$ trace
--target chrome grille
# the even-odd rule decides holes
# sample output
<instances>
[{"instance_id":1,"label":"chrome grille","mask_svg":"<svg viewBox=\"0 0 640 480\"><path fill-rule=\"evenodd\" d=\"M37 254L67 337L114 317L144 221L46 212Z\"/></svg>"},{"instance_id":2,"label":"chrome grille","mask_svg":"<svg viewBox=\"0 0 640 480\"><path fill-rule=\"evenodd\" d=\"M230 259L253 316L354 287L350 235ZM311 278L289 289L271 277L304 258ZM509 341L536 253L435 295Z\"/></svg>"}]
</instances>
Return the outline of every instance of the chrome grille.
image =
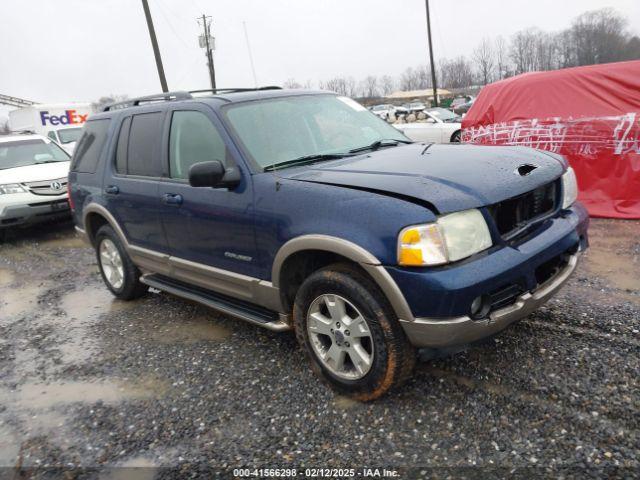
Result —
<instances>
[{"instance_id":1,"label":"chrome grille","mask_svg":"<svg viewBox=\"0 0 640 480\"><path fill-rule=\"evenodd\" d=\"M64 194L66 192L67 184L67 177L57 179L32 182L26 182L21 184L25 187L32 193L36 195L44 195L55 196Z\"/></svg>"}]
</instances>

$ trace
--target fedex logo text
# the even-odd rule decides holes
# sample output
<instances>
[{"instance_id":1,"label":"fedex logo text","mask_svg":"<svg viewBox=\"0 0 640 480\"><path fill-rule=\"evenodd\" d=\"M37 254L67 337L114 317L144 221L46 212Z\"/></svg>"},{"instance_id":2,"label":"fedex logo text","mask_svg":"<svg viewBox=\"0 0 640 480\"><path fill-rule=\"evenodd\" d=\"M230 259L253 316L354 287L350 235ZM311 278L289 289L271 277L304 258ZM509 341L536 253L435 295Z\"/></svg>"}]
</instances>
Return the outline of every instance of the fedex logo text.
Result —
<instances>
[{"instance_id":1,"label":"fedex logo text","mask_svg":"<svg viewBox=\"0 0 640 480\"><path fill-rule=\"evenodd\" d=\"M77 110L66 110L63 115L49 115L48 111L40 111L41 122L44 127L48 123L51 125L65 125L80 124L85 122L89 114L80 114L75 111Z\"/></svg>"}]
</instances>

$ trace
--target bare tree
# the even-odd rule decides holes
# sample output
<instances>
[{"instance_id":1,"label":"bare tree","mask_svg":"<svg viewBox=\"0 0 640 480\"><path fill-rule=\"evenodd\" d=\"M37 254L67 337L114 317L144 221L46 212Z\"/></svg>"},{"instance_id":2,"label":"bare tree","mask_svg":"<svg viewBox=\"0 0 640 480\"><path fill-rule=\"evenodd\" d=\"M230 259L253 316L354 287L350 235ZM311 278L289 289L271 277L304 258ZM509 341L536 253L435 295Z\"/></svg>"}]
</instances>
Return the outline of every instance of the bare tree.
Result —
<instances>
[{"instance_id":1,"label":"bare tree","mask_svg":"<svg viewBox=\"0 0 640 480\"><path fill-rule=\"evenodd\" d=\"M496 71L496 75L499 80L508 77L508 45L506 41L503 36L498 36L495 40L495 51Z\"/></svg>"},{"instance_id":2,"label":"bare tree","mask_svg":"<svg viewBox=\"0 0 640 480\"><path fill-rule=\"evenodd\" d=\"M6 119L1 119L0 122L0 134L6 134L11 132L11 131L8 120Z\"/></svg>"},{"instance_id":3,"label":"bare tree","mask_svg":"<svg viewBox=\"0 0 640 480\"><path fill-rule=\"evenodd\" d=\"M413 67L407 67L403 72L400 77L400 89L405 91L414 90L418 90L420 82L418 73Z\"/></svg>"},{"instance_id":4,"label":"bare tree","mask_svg":"<svg viewBox=\"0 0 640 480\"><path fill-rule=\"evenodd\" d=\"M574 21L571 28L573 40L575 44L577 65L584 65L616 61L621 59L628 40L628 35L625 30L627 21L610 7L604 9L586 12L577 17Z\"/></svg>"},{"instance_id":5,"label":"bare tree","mask_svg":"<svg viewBox=\"0 0 640 480\"><path fill-rule=\"evenodd\" d=\"M491 44L491 40L487 38L484 38L478 47L474 50L473 57L478 73L483 85L489 84L492 80L495 61L494 54L494 50Z\"/></svg>"},{"instance_id":6,"label":"bare tree","mask_svg":"<svg viewBox=\"0 0 640 480\"><path fill-rule=\"evenodd\" d=\"M388 75L383 75L385 76L382 76L379 83L380 83L380 88L383 96L387 96L391 93L392 93L395 87L395 83L394 78Z\"/></svg>"},{"instance_id":7,"label":"bare tree","mask_svg":"<svg viewBox=\"0 0 640 480\"><path fill-rule=\"evenodd\" d=\"M353 97L357 96L357 91L356 84L355 80L351 77L335 77L335 78L328 80L324 82L320 81L320 88L323 89L333 91L343 96Z\"/></svg>"},{"instance_id":8,"label":"bare tree","mask_svg":"<svg viewBox=\"0 0 640 480\"><path fill-rule=\"evenodd\" d=\"M418 89L427 89L432 87L431 69L425 65L423 65L418 67L415 71L416 81L417 81Z\"/></svg>"},{"instance_id":9,"label":"bare tree","mask_svg":"<svg viewBox=\"0 0 640 480\"><path fill-rule=\"evenodd\" d=\"M111 94L106 96L100 97L96 102L92 102L91 106L92 106L93 111L98 112L102 110L105 106L113 103L125 101L129 98L126 94Z\"/></svg>"},{"instance_id":10,"label":"bare tree","mask_svg":"<svg viewBox=\"0 0 640 480\"><path fill-rule=\"evenodd\" d=\"M291 78L288 78L283 84L283 88L288 89L299 89L303 88L302 84L298 83L295 79Z\"/></svg>"},{"instance_id":11,"label":"bare tree","mask_svg":"<svg viewBox=\"0 0 640 480\"><path fill-rule=\"evenodd\" d=\"M538 65L537 50L536 48L539 42L539 38L542 33L538 28L530 28L525 30L520 31L513 35L511 42L511 57L514 63L515 69L515 73L519 74L536 70Z\"/></svg>"},{"instance_id":12,"label":"bare tree","mask_svg":"<svg viewBox=\"0 0 640 480\"><path fill-rule=\"evenodd\" d=\"M378 77L371 75L365 78L362 82L361 86L361 90L362 96L368 98L372 98L380 96L380 91Z\"/></svg>"},{"instance_id":13,"label":"bare tree","mask_svg":"<svg viewBox=\"0 0 640 480\"><path fill-rule=\"evenodd\" d=\"M463 55L451 60L444 59L440 61L440 84L445 88L463 88L473 85L473 71L471 63Z\"/></svg>"}]
</instances>

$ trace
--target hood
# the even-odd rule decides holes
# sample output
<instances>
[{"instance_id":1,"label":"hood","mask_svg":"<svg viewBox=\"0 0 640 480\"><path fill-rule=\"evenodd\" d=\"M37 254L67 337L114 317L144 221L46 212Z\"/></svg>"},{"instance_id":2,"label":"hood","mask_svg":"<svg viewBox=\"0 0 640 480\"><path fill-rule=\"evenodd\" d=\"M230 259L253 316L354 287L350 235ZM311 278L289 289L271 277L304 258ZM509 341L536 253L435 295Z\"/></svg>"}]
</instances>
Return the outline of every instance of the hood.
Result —
<instances>
[{"instance_id":1,"label":"hood","mask_svg":"<svg viewBox=\"0 0 640 480\"><path fill-rule=\"evenodd\" d=\"M69 161L63 161L59 162L33 165L0 170L0 184L31 182L50 180L65 178L68 176L70 163Z\"/></svg>"},{"instance_id":2,"label":"hood","mask_svg":"<svg viewBox=\"0 0 640 480\"><path fill-rule=\"evenodd\" d=\"M483 146L459 144L410 144L381 150L363 155L278 172L281 176L294 180L335 185L391 194L395 196L407 197L433 205L437 213L446 213L493 204L526 192L558 178L564 171L563 159L527 147ZM525 163L537 167L525 176L519 174L516 169Z\"/></svg>"}]
</instances>

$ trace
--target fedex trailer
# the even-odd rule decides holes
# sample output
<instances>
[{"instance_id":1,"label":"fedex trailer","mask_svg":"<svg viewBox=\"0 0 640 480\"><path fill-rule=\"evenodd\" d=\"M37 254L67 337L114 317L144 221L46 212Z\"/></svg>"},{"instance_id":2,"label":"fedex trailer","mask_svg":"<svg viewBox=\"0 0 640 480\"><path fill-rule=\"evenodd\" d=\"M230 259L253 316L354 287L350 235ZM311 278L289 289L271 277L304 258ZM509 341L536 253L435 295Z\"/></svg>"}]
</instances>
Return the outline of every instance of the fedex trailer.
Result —
<instances>
[{"instance_id":1,"label":"fedex trailer","mask_svg":"<svg viewBox=\"0 0 640 480\"><path fill-rule=\"evenodd\" d=\"M9 112L9 126L12 131L31 131L48 137L56 142L71 154L81 134L82 126L92 112L91 103L76 103L74 104L37 104L27 107L17 109Z\"/></svg>"}]
</instances>

